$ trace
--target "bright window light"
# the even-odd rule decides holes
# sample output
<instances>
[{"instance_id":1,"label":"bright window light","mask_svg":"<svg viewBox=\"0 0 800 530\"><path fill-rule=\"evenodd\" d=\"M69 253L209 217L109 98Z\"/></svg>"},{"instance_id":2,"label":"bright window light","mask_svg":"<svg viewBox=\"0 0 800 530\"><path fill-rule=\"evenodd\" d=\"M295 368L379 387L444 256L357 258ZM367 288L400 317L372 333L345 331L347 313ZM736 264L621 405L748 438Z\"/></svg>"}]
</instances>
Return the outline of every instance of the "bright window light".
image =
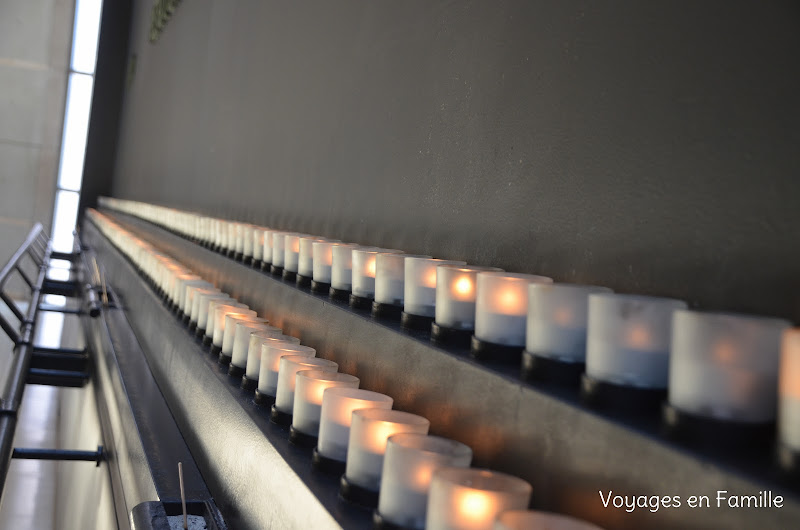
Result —
<instances>
[{"instance_id":1,"label":"bright window light","mask_svg":"<svg viewBox=\"0 0 800 530\"><path fill-rule=\"evenodd\" d=\"M64 129L62 144L58 183L59 188L76 191L80 190L81 186L91 105L93 85L93 79L91 75L72 73L69 78Z\"/></svg>"},{"instance_id":2,"label":"bright window light","mask_svg":"<svg viewBox=\"0 0 800 530\"><path fill-rule=\"evenodd\" d=\"M76 224L79 202L79 193L74 191L58 190L56 198L53 220L52 236L53 248L55 251L68 253L72 252L74 239L73 232Z\"/></svg>"},{"instance_id":3,"label":"bright window light","mask_svg":"<svg viewBox=\"0 0 800 530\"><path fill-rule=\"evenodd\" d=\"M93 74L95 70L102 4L102 0L77 0L76 7L71 64L72 70L83 73Z\"/></svg>"}]
</instances>

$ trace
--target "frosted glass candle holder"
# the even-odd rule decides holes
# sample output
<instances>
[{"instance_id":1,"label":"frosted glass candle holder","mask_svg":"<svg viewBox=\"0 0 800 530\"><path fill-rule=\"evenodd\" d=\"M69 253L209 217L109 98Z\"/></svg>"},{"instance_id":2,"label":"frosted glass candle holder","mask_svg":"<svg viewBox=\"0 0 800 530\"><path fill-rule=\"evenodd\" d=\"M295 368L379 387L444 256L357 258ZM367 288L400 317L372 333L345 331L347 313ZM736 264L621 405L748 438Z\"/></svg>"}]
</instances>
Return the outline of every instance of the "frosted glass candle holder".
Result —
<instances>
[{"instance_id":1,"label":"frosted glass candle holder","mask_svg":"<svg viewBox=\"0 0 800 530\"><path fill-rule=\"evenodd\" d=\"M229 375L236 376L240 376L244 374L247 363L251 334L258 332L265 334L271 334L274 336L282 336L282 329L268 325L267 321L236 321L233 343L231 354Z\"/></svg>"},{"instance_id":2,"label":"frosted glass candle holder","mask_svg":"<svg viewBox=\"0 0 800 530\"><path fill-rule=\"evenodd\" d=\"M225 318L225 326L222 332L221 356L227 357L227 362L229 362L232 355L236 334L238 323L255 324L267 326L269 322L264 318L247 314L228 314Z\"/></svg>"},{"instance_id":3,"label":"frosted glass candle holder","mask_svg":"<svg viewBox=\"0 0 800 530\"><path fill-rule=\"evenodd\" d=\"M651 389L667 389L672 317L674 310L687 308L687 304L679 300L655 297L617 294L590 294L589 299L589 309L587 339L586 374L597 380L621 386Z\"/></svg>"},{"instance_id":4,"label":"frosted glass candle holder","mask_svg":"<svg viewBox=\"0 0 800 530\"><path fill-rule=\"evenodd\" d=\"M432 338L435 342L446 343L457 343L468 347L475 323L475 308L477 289L477 273L482 272L503 272L501 268L470 266L451 266L443 265L436 268L437 275L435 309L435 318L431 328Z\"/></svg>"},{"instance_id":5,"label":"frosted glass candle holder","mask_svg":"<svg viewBox=\"0 0 800 530\"><path fill-rule=\"evenodd\" d=\"M352 249L356 245L328 240L312 240L312 254L313 266L312 277L314 284L312 284L312 290L319 292L326 292L332 282L333 251L334 247L343 247ZM318 287L314 286L319 283Z\"/></svg>"},{"instance_id":6,"label":"frosted glass candle holder","mask_svg":"<svg viewBox=\"0 0 800 530\"><path fill-rule=\"evenodd\" d=\"M213 284L200 278L189 279L178 282L177 293L177 298L175 301L176 310L180 312L182 317L185 310L186 302L188 291L191 287L204 288L213 287Z\"/></svg>"},{"instance_id":7,"label":"frosted glass candle holder","mask_svg":"<svg viewBox=\"0 0 800 530\"><path fill-rule=\"evenodd\" d=\"M284 254L283 265L284 269L283 278L292 280L294 279L298 270L299 263L300 243L300 238L309 236L307 234L293 233L285 234L284 241Z\"/></svg>"},{"instance_id":8,"label":"frosted glass candle holder","mask_svg":"<svg viewBox=\"0 0 800 530\"><path fill-rule=\"evenodd\" d=\"M776 392L782 335L790 326L789 322L775 318L681 310L676 310L673 315L669 386L669 403L680 411L717 420L752 423L773 422L776 415Z\"/></svg>"},{"instance_id":9,"label":"frosted glass candle holder","mask_svg":"<svg viewBox=\"0 0 800 530\"><path fill-rule=\"evenodd\" d=\"M327 239L313 236L305 236L300 238L299 245L299 258L297 271L298 279L298 283L305 285L310 284L314 274L314 262L313 245L317 242L324 242L328 241ZM330 266L330 259L327 264Z\"/></svg>"},{"instance_id":10,"label":"frosted glass candle holder","mask_svg":"<svg viewBox=\"0 0 800 530\"><path fill-rule=\"evenodd\" d=\"M273 260L273 247L274 239L276 234L281 233L281 231L268 228L264 230L262 254L262 265L268 265L272 264ZM282 257L282 249L280 253Z\"/></svg>"},{"instance_id":11,"label":"frosted glass candle holder","mask_svg":"<svg viewBox=\"0 0 800 530\"><path fill-rule=\"evenodd\" d=\"M225 347L225 354L229 355L231 351L232 347L234 328L235 324L234 320L248 320L265 322L265 319L259 319L255 311L248 309L238 308L228 311L221 311L219 307L215 311L215 315L221 315L220 319L215 318L214 331L212 338L212 344L221 350ZM230 331L227 332L229 324L231 324ZM226 334L228 335L228 341L225 340Z\"/></svg>"},{"instance_id":12,"label":"frosted glass candle holder","mask_svg":"<svg viewBox=\"0 0 800 530\"><path fill-rule=\"evenodd\" d=\"M377 265L376 261L378 253L400 253L400 251L389 249L385 249L374 247L361 247L352 250L352 295L362 298L370 300L374 299L376 269Z\"/></svg>"},{"instance_id":13,"label":"frosted glass candle holder","mask_svg":"<svg viewBox=\"0 0 800 530\"><path fill-rule=\"evenodd\" d=\"M482 469L440 468L433 474L428 501L426 523L426 530L491 530L499 515L510 510L526 510L529 504L532 490L531 485L522 479L502 473Z\"/></svg>"},{"instance_id":14,"label":"frosted glass candle holder","mask_svg":"<svg viewBox=\"0 0 800 530\"><path fill-rule=\"evenodd\" d=\"M253 263L260 263L263 259L264 245L266 229L263 227L257 226L254 227L252 236L253 238Z\"/></svg>"},{"instance_id":15,"label":"frosted glass candle holder","mask_svg":"<svg viewBox=\"0 0 800 530\"><path fill-rule=\"evenodd\" d=\"M779 444L783 449L781 459L786 467L797 469L800 465L800 327L784 331L782 342L778 393L778 434Z\"/></svg>"},{"instance_id":16,"label":"frosted glass candle holder","mask_svg":"<svg viewBox=\"0 0 800 530\"><path fill-rule=\"evenodd\" d=\"M271 341L283 344L299 344L300 340L298 338L280 334L275 334L270 331L256 331L250 335L247 356L247 360L245 370L245 374L243 378L242 387L248 390L253 390L256 388L260 370L263 344Z\"/></svg>"},{"instance_id":17,"label":"frosted glass candle holder","mask_svg":"<svg viewBox=\"0 0 800 530\"><path fill-rule=\"evenodd\" d=\"M216 301L212 300L209 305L209 311L206 329L206 336L209 337L209 343L221 349L221 340L224 329L224 319L227 314L242 314L256 316L255 311L251 310L244 304L237 302ZM214 341L215 336L220 337L216 343Z\"/></svg>"},{"instance_id":18,"label":"frosted glass candle holder","mask_svg":"<svg viewBox=\"0 0 800 530\"><path fill-rule=\"evenodd\" d=\"M227 293L212 293L206 294L204 293L199 295L196 301L196 309L193 303L192 315L192 319L196 321L198 331L205 331L207 326L209 309L212 301L223 301L236 303Z\"/></svg>"},{"instance_id":19,"label":"frosted glass candle holder","mask_svg":"<svg viewBox=\"0 0 800 530\"><path fill-rule=\"evenodd\" d=\"M289 232L273 231L272 233L271 256L272 273L274 274L282 272L285 260L285 240ZM265 248L265 254L266 252L266 246Z\"/></svg>"},{"instance_id":20,"label":"frosted glass candle holder","mask_svg":"<svg viewBox=\"0 0 800 530\"><path fill-rule=\"evenodd\" d=\"M347 451L353 410L372 408L388 410L393 406L393 400L390 396L362 389L337 388L324 391L321 412L321 417L317 447L314 454L314 467L321 471L331 471L340 474L344 472L344 463L347 457Z\"/></svg>"},{"instance_id":21,"label":"frosted glass candle holder","mask_svg":"<svg viewBox=\"0 0 800 530\"><path fill-rule=\"evenodd\" d=\"M494 525L493 530L528 530L532 529L551 530L602 530L601 528L591 523L572 517L559 514L530 510L509 510L500 515Z\"/></svg>"},{"instance_id":22,"label":"frosted glass candle holder","mask_svg":"<svg viewBox=\"0 0 800 530\"><path fill-rule=\"evenodd\" d=\"M242 249L243 247L242 254L243 259L249 262L252 258L254 250L254 244L253 237L255 226L250 224L242 224Z\"/></svg>"},{"instance_id":23,"label":"frosted glass candle holder","mask_svg":"<svg viewBox=\"0 0 800 530\"><path fill-rule=\"evenodd\" d=\"M472 341L472 353L476 358L504 362L518 363L524 348L528 305L528 285L535 283L553 283L551 278L542 276L502 272L479 272L477 276L477 292L475 312L475 332Z\"/></svg>"},{"instance_id":24,"label":"frosted glass candle holder","mask_svg":"<svg viewBox=\"0 0 800 530\"><path fill-rule=\"evenodd\" d=\"M335 297L337 290L348 297L352 289L352 251L360 246L353 244L347 244L345 245L333 245L331 248L332 257L331 274L331 295Z\"/></svg>"},{"instance_id":25,"label":"frosted glass candle holder","mask_svg":"<svg viewBox=\"0 0 800 530\"><path fill-rule=\"evenodd\" d=\"M409 433L427 434L430 424L426 418L405 412L380 409L362 409L353 411L348 446L346 468L339 493L348 501L370 507L376 507L377 504L383 465L383 459L388 439L392 434Z\"/></svg>"},{"instance_id":26,"label":"frosted glass candle holder","mask_svg":"<svg viewBox=\"0 0 800 530\"><path fill-rule=\"evenodd\" d=\"M403 307L404 299L405 269L405 263L407 258L418 257L430 257L419 255L409 255L397 253L386 253L382 254L377 254L375 264L375 301L381 303Z\"/></svg>"},{"instance_id":27,"label":"frosted glass candle holder","mask_svg":"<svg viewBox=\"0 0 800 530\"><path fill-rule=\"evenodd\" d=\"M348 388L357 389L359 384L359 378L348 374L313 369L297 371L295 387L292 424L290 431L290 441L300 446L311 447L316 446L319 429L323 396L327 388Z\"/></svg>"},{"instance_id":28,"label":"frosted glass candle holder","mask_svg":"<svg viewBox=\"0 0 800 530\"><path fill-rule=\"evenodd\" d=\"M282 357L290 355L312 357L316 356L316 349L298 344L281 344L270 342L264 342L262 345L261 358L256 396L256 402L260 404L265 404L273 401L276 396L279 378L280 360Z\"/></svg>"},{"instance_id":29,"label":"frosted glass candle holder","mask_svg":"<svg viewBox=\"0 0 800 530\"><path fill-rule=\"evenodd\" d=\"M275 403L272 408L270 419L275 423L283 425L290 425L292 420L296 383L296 373L305 370L312 370L332 372L337 372L338 364L330 360L302 355L285 355L280 358Z\"/></svg>"},{"instance_id":30,"label":"frosted glass candle holder","mask_svg":"<svg viewBox=\"0 0 800 530\"><path fill-rule=\"evenodd\" d=\"M410 257L405 262L404 305L402 323L403 327L429 330L435 316L437 276L437 267L442 266L465 266L467 262L454 260L445 260L421 257Z\"/></svg>"},{"instance_id":31,"label":"frosted glass candle holder","mask_svg":"<svg viewBox=\"0 0 800 530\"><path fill-rule=\"evenodd\" d=\"M567 384L577 384L583 372L586 356L586 342L588 315L588 298L591 293L612 293L610 289L598 286L554 283L556 284L531 284L528 288L528 308L526 334L526 350L523 355L523 375L527 377L561 382Z\"/></svg>"},{"instance_id":32,"label":"frosted glass candle holder","mask_svg":"<svg viewBox=\"0 0 800 530\"><path fill-rule=\"evenodd\" d=\"M471 462L472 452L470 447L462 443L441 437L418 434L396 434L389 437L384 458L377 514L380 519L403 528L423 530L425 526L426 511L431 479L435 470L444 467L453 467L468 468Z\"/></svg>"},{"instance_id":33,"label":"frosted glass candle holder","mask_svg":"<svg viewBox=\"0 0 800 530\"><path fill-rule=\"evenodd\" d=\"M199 305L199 299L201 295L222 294L220 290L213 286L208 288L200 287L190 287L187 289L187 293L184 305L184 312L187 316L189 322L196 325L197 319L197 313Z\"/></svg>"}]
</instances>

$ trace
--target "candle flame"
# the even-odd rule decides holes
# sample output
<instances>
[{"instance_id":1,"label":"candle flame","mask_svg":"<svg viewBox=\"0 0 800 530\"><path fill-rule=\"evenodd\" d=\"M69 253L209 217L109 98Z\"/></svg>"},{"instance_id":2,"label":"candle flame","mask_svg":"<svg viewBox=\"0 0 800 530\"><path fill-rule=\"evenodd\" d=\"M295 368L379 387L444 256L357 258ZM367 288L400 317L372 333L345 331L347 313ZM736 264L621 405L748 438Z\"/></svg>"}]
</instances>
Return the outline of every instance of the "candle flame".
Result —
<instances>
[{"instance_id":1,"label":"candle flame","mask_svg":"<svg viewBox=\"0 0 800 530\"><path fill-rule=\"evenodd\" d=\"M485 518L490 508L490 502L486 495L479 492L469 491L464 493L459 504L460 512L467 517L473 519L481 519Z\"/></svg>"},{"instance_id":2,"label":"candle flame","mask_svg":"<svg viewBox=\"0 0 800 530\"><path fill-rule=\"evenodd\" d=\"M366 272L368 276L375 277L376 273L376 259L373 255L373 257L369 258L366 264Z\"/></svg>"},{"instance_id":3,"label":"candle flame","mask_svg":"<svg viewBox=\"0 0 800 530\"><path fill-rule=\"evenodd\" d=\"M723 364L727 364L733 362L736 354L736 349L733 344L727 341L721 341L715 345L714 352L714 359L718 362Z\"/></svg>"},{"instance_id":4,"label":"candle flame","mask_svg":"<svg viewBox=\"0 0 800 530\"><path fill-rule=\"evenodd\" d=\"M437 272L435 267L429 270L425 275L423 280L424 286L431 288L435 288L437 284Z\"/></svg>"},{"instance_id":5,"label":"candle flame","mask_svg":"<svg viewBox=\"0 0 800 530\"><path fill-rule=\"evenodd\" d=\"M643 349L649 347L651 343L649 331L645 327L638 325L629 328L627 334L627 343L631 348Z\"/></svg>"},{"instance_id":6,"label":"candle flame","mask_svg":"<svg viewBox=\"0 0 800 530\"><path fill-rule=\"evenodd\" d=\"M562 307L557 309L554 313L554 322L562 326L568 326L572 321L572 313L568 308Z\"/></svg>"},{"instance_id":7,"label":"candle flame","mask_svg":"<svg viewBox=\"0 0 800 530\"><path fill-rule=\"evenodd\" d=\"M462 296L466 296L471 295L474 289L473 283L468 276L461 276L453 285L453 289L455 294Z\"/></svg>"},{"instance_id":8,"label":"candle flame","mask_svg":"<svg viewBox=\"0 0 800 530\"><path fill-rule=\"evenodd\" d=\"M299 247L300 243L299 242L299 238L295 238L294 240L293 238L292 244L291 251L295 253L298 253L299 251Z\"/></svg>"}]
</instances>

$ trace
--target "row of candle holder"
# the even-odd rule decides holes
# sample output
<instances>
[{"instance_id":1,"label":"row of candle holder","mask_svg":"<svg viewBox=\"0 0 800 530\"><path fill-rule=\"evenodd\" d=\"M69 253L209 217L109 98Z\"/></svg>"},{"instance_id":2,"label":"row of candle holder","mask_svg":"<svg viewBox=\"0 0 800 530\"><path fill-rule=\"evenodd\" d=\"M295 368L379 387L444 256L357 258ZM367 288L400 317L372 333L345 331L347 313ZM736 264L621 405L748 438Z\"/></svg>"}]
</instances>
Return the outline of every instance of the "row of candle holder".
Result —
<instances>
[{"instance_id":1,"label":"row of candle holder","mask_svg":"<svg viewBox=\"0 0 800 530\"><path fill-rule=\"evenodd\" d=\"M406 254L399 250L365 246L210 217L144 203L104 198L102 205L146 219L208 247L277 274L349 303L356 309L369 309L376 318L400 319L403 327L430 331L433 342L470 347L473 357L488 362L521 363L524 377L578 386L587 405L638 414L661 413L669 436L681 441L715 447L722 439L732 449L768 446L774 437L777 416L777 458L783 469L793 473L800 467L800 329L779 318L690 310L684 301L660 297L616 294L606 287L555 283L549 277L505 272L498 268L469 266L465 262Z\"/></svg>"},{"instance_id":2,"label":"row of candle holder","mask_svg":"<svg viewBox=\"0 0 800 530\"><path fill-rule=\"evenodd\" d=\"M569 530L596 530L598 526L564 515L527 510L533 488L526 481L510 475L489 470L471 468L472 450L463 443L429 434L430 421L420 416L392 409L393 400L390 396L359 388L359 377L339 372L336 362L316 357L316 349L301 344L298 338L285 335L256 313L176 261L130 233L103 214L90 210L87 214L109 240L127 256L177 317L228 368L228 375L242 378L241 387L246 391L254 391L254 403L271 406L270 421L289 427L289 441L297 446L313 448L312 463L317 472L340 475L340 496L350 503L372 509L375 529L518 529L547 528Z\"/></svg>"}]
</instances>

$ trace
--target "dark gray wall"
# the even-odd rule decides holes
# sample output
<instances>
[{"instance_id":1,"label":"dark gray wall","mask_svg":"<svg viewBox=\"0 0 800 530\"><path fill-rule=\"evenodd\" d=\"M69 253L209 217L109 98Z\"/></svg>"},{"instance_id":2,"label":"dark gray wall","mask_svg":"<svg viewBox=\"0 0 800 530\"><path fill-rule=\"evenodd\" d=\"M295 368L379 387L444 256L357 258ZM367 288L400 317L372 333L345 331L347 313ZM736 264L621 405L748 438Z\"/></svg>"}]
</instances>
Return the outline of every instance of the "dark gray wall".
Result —
<instances>
[{"instance_id":1,"label":"dark gray wall","mask_svg":"<svg viewBox=\"0 0 800 530\"><path fill-rule=\"evenodd\" d=\"M800 82L796 73L800 48L800 10L794 2L658 2L504 1L306 2L193 0L181 4L157 44L147 43L151 2L138 2L130 50L138 56L137 72L125 99L113 194L286 228L549 275L558 280L601 283L622 291L674 295L706 308L751 311L800 319Z\"/></svg>"}]
</instances>

